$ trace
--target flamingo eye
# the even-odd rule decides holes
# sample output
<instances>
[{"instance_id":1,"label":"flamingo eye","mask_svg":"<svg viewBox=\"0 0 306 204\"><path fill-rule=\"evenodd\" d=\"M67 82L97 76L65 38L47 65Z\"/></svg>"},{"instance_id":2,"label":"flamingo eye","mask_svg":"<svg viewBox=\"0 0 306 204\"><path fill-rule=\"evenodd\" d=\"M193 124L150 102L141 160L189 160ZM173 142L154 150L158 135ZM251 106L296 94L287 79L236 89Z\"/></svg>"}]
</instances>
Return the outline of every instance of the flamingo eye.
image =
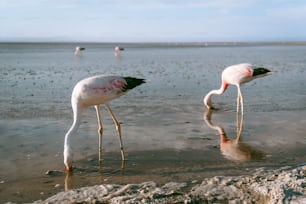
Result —
<instances>
[{"instance_id":1,"label":"flamingo eye","mask_svg":"<svg viewBox=\"0 0 306 204\"><path fill-rule=\"evenodd\" d=\"M246 71L247 76L251 77L252 75L252 68L248 67Z\"/></svg>"}]
</instances>

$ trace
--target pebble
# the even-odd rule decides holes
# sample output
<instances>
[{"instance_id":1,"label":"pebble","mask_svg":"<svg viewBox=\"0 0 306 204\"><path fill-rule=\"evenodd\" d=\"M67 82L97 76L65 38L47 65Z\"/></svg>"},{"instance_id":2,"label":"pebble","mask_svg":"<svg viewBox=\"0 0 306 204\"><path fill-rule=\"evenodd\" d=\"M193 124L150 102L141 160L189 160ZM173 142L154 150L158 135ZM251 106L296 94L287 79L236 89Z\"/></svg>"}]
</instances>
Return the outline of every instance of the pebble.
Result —
<instances>
[{"instance_id":1,"label":"pebble","mask_svg":"<svg viewBox=\"0 0 306 204\"><path fill-rule=\"evenodd\" d=\"M52 176L60 176L65 174L65 172L64 171L56 170L48 170L44 173L47 175Z\"/></svg>"}]
</instances>

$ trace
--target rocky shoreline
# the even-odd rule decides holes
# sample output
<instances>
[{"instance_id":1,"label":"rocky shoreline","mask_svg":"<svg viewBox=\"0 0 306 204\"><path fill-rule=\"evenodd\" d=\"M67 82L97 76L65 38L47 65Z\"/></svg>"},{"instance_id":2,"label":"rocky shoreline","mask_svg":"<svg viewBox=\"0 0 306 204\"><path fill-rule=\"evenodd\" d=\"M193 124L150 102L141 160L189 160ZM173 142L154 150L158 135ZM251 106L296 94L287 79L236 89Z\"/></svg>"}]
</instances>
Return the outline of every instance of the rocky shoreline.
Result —
<instances>
[{"instance_id":1,"label":"rocky shoreline","mask_svg":"<svg viewBox=\"0 0 306 204\"><path fill-rule=\"evenodd\" d=\"M306 203L306 164L293 167L289 166L274 170L270 170L263 168L256 169L252 175L244 176L218 176L204 179L202 182L193 181L191 187L187 186L187 183L183 183L169 182L162 186L158 186L155 182L151 181L138 184L129 184L125 185L109 184L97 185L89 187L84 187L59 193L43 201L41 200L33 202L37 204L44 203L132 203Z\"/></svg>"}]
</instances>

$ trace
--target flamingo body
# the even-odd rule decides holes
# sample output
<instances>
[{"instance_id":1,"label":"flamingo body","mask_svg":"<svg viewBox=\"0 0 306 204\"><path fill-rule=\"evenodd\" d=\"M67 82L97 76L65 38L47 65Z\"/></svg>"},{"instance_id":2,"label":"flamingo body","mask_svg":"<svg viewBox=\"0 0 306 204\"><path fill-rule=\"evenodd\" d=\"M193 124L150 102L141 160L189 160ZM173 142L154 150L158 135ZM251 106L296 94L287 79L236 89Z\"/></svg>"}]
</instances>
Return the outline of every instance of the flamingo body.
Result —
<instances>
[{"instance_id":1,"label":"flamingo body","mask_svg":"<svg viewBox=\"0 0 306 204\"><path fill-rule=\"evenodd\" d=\"M85 50L85 48L77 46L75 49L74 55L75 53L76 56L80 56L81 55L81 51Z\"/></svg>"},{"instance_id":2,"label":"flamingo body","mask_svg":"<svg viewBox=\"0 0 306 204\"><path fill-rule=\"evenodd\" d=\"M233 85L237 86L238 91L237 104L237 113L239 110L239 104L241 104L241 111L243 115L243 99L242 94L240 88L241 85L250 81L256 78L262 77L267 75L272 72L271 71L265 68L256 68L252 66L253 65L246 63L242 63L244 64L239 64L230 66L224 69L222 73L221 78L222 80L220 89L210 91L204 98L204 103L207 107L209 109L213 108L212 105L211 99L212 95L216 94L218 95L223 94L229 85Z\"/></svg>"},{"instance_id":3,"label":"flamingo body","mask_svg":"<svg viewBox=\"0 0 306 204\"><path fill-rule=\"evenodd\" d=\"M101 75L99 76L95 76L84 79L77 83L72 93L72 103L80 103L81 108L102 104L106 104L113 99L125 94L127 90L126 88L127 82L124 77L114 76L107 76Z\"/></svg>"},{"instance_id":4,"label":"flamingo body","mask_svg":"<svg viewBox=\"0 0 306 204\"><path fill-rule=\"evenodd\" d=\"M120 54L120 51L124 51L124 48L122 47L116 46L114 49L114 53L117 58Z\"/></svg>"},{"instance_id":5,"label":"flamingo body","mask_svg":"<svg viewBox=\"0 0 306 204\"><path fill-rule=\"evenodd\" d=\"M100 104L104 105L115 122L119 137L120 141L120 145L122 157L122 160L124 160L124 156L122 144L121 137L120 123L118 122L108 104L112 100L121 96L127 93L127 91L132 89L140 85L145 82L144 79L140 79L131 77L126 77L106 75L99 75L83 79L76 84L73 90L71 99L71 103L73 111L73 123L71 127L68 131L65 136L64 151L64 162L67 171L72 171L72 151L70 145L70 138L77 130L80 125L82 112L86 107L93 106L96 108L99 125L99 138L100 144L99 146L101 151L102 139L102 134L103 130L99 106Z\"/></svg>"}]
</instances>

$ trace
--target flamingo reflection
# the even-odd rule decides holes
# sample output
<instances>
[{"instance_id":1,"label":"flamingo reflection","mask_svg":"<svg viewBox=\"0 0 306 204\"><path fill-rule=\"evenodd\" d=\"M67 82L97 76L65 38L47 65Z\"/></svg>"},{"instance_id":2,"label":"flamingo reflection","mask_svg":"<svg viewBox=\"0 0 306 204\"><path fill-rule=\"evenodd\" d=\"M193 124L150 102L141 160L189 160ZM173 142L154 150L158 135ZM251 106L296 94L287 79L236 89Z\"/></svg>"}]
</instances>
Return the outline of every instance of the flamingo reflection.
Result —
<instances>
[{"instance_id":1,"label":"flamingo reflection","mask_svg":"<svg viewBox=\"0 0 306 204\"><path fill-rule=\"evenodd\" d=\"M116 167L116 166L110 170L109 168L109 167L104 168L102 161L103 160L99 161L99 169L93 168L95 169L81 168L76 169L78 173L74 177L74 172L68 171L66 171L66 174L64 180L64 187L65 191L70 191L68 190L74 189L79 186L80 181L80 177L82 180L82 176L84 176L88 177L88 174L94 175L95 179L95 181L99 184L104 184L108 179L110 175L109 171L111 171L112 176L115 171L116 173L117 178L119 178L123 181L124 180L125 172L125 160L122 161L121 166L120 168Z\"/></svg>"},{"instance_id":2,"label":"flamingo reflection","mask_svg":"<svg viewBox=\"0 0 306 204\"><path fill-rule=\"evenodd\" d=\"M264 153L254 148L246 143L241 141L241 136L243 129L243 115L241 115L237 114L236 123L237 129L237 133L236 138L232 139L231 139L227 136L225 131L224 128L219 125L214 124L211 120L212 115L212 111L211 110L207 110L204 114L204 120L207 125L211 128L218 131L218 132L220 136L220 149L225 158L235 161L248 161L252 159L253 160L259 160L264 158Z\"/></svg>"}]
</instances>

